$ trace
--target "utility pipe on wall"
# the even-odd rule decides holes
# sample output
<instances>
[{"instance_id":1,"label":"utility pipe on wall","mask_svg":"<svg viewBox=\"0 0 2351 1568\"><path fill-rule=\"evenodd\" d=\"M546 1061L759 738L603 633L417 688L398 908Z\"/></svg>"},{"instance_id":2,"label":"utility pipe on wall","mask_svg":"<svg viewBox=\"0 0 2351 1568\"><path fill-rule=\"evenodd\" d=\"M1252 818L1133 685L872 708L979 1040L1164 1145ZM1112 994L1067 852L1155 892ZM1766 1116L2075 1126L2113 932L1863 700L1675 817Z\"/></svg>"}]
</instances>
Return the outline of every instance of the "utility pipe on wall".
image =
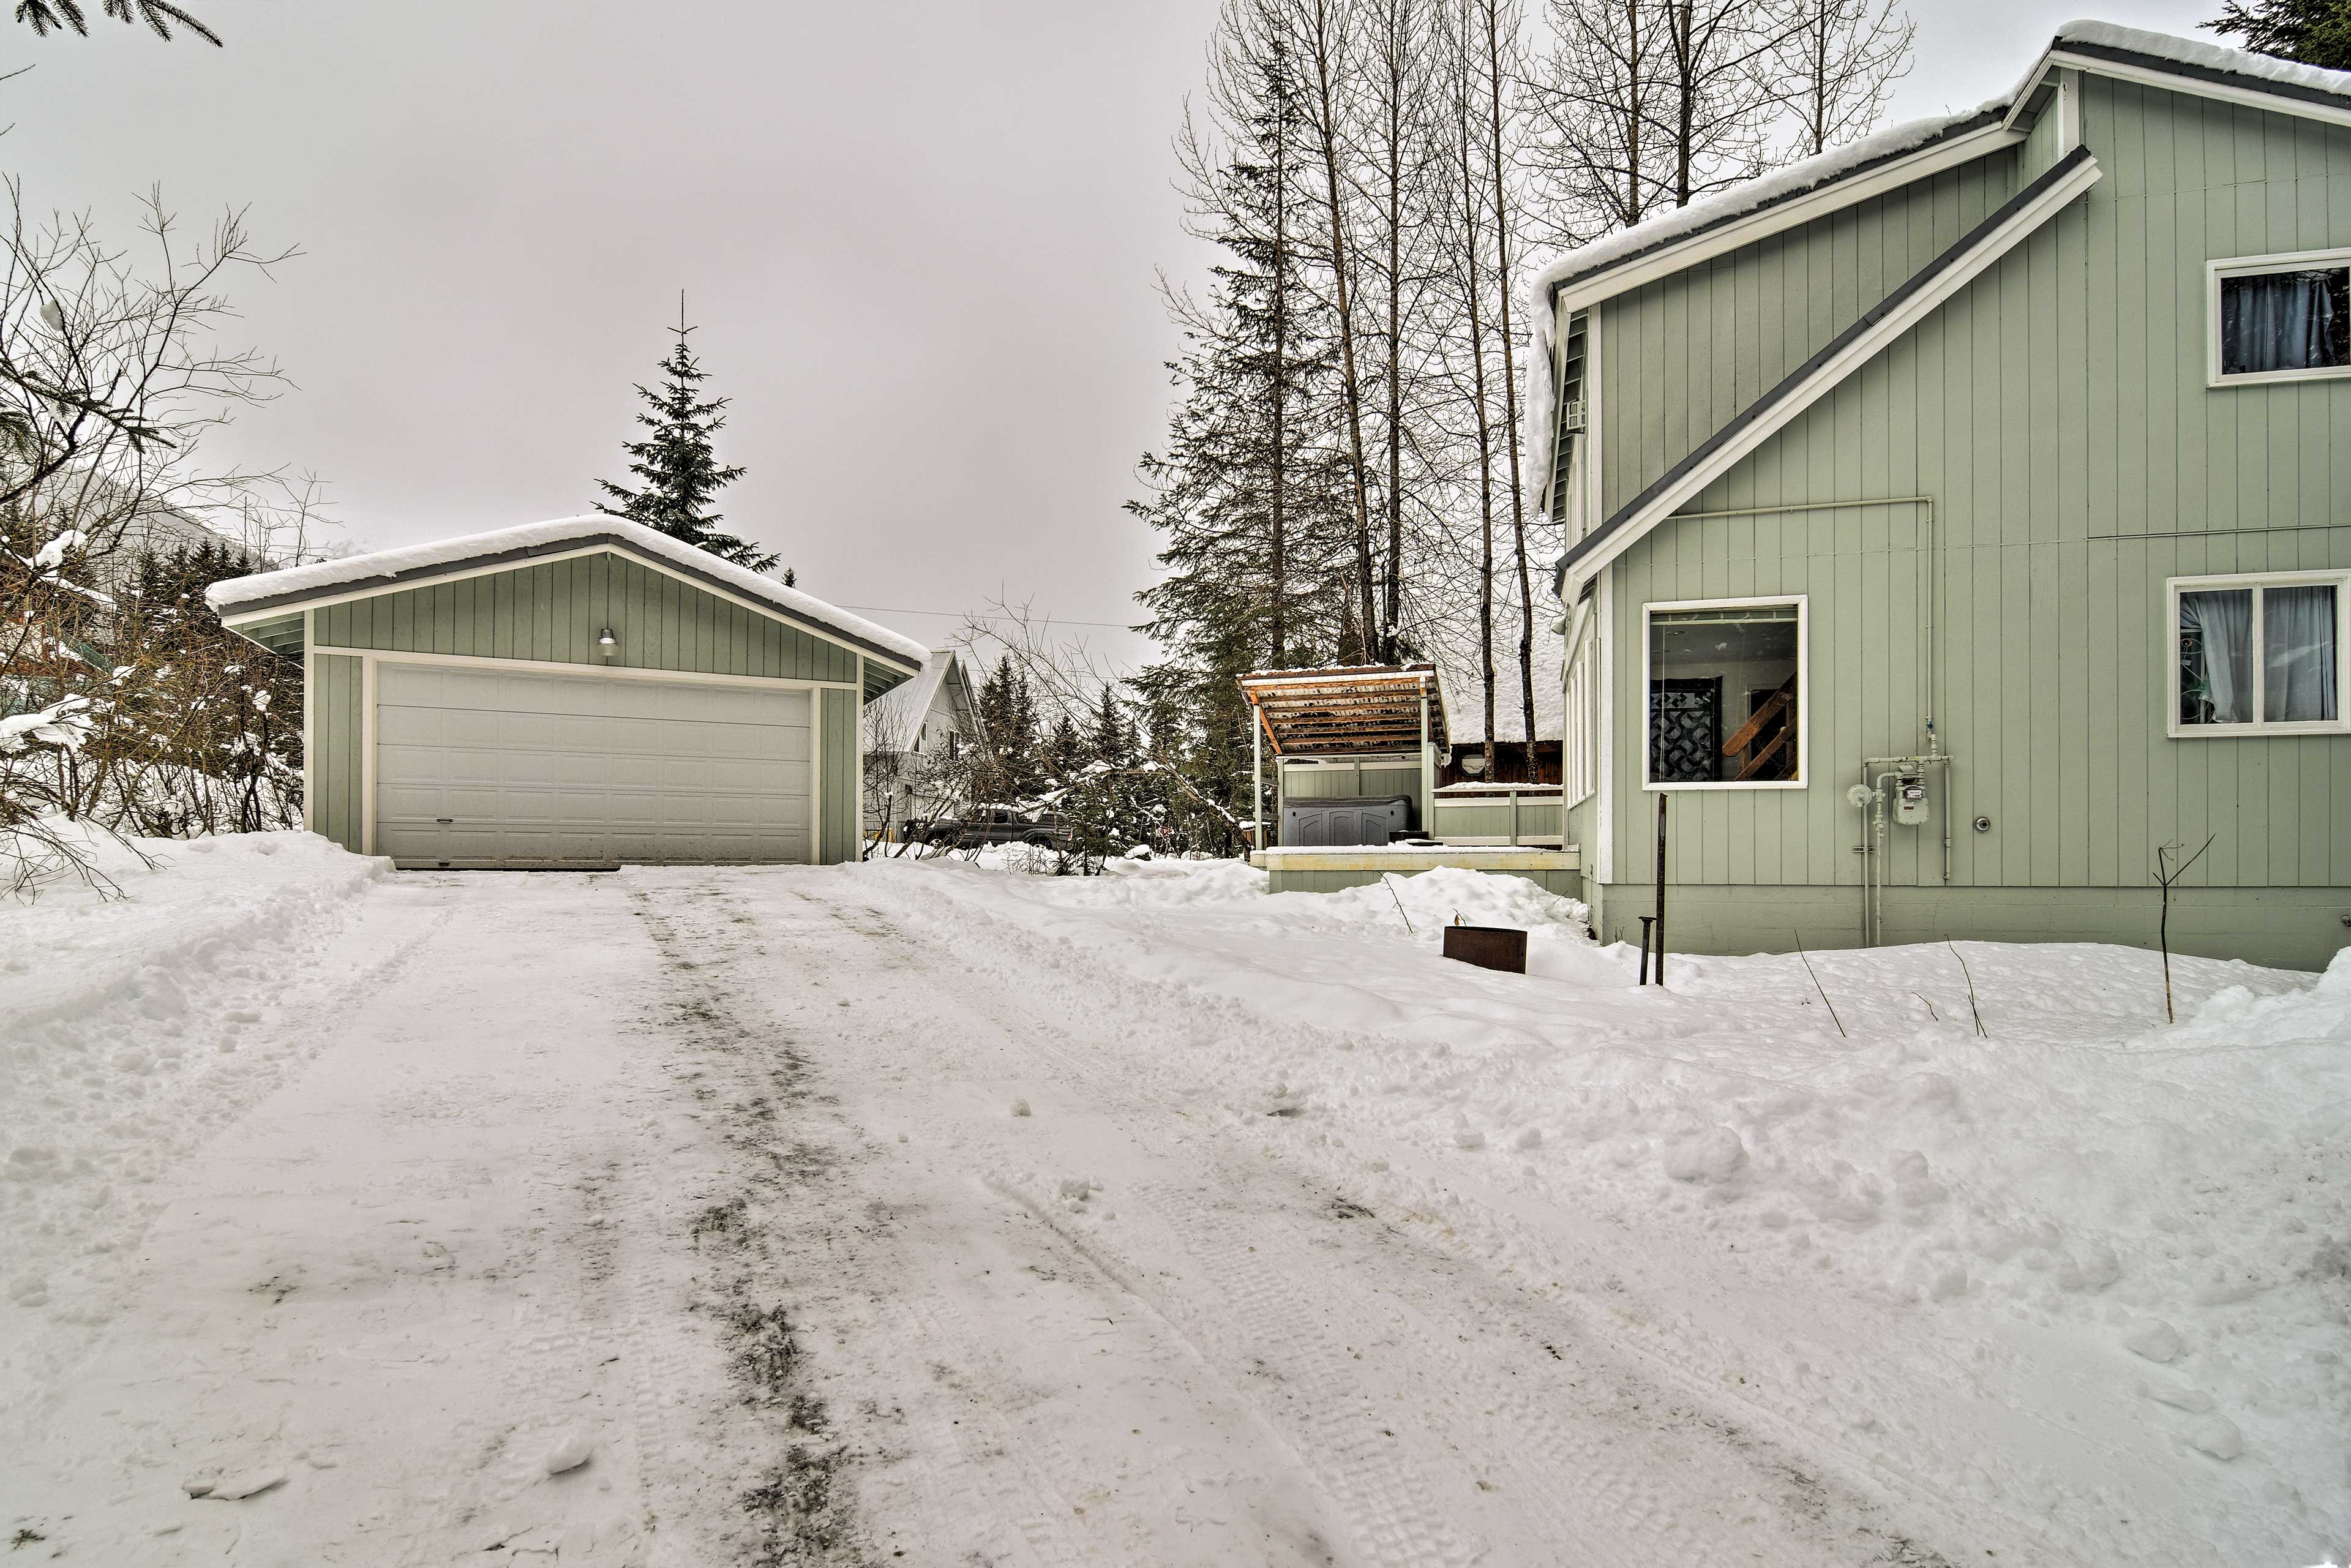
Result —
<instances>
[{"instance_id":1,"label":"utility pipe on wall","mask_svg":"<svg viewBox=\"0 0 2351 1568\"><path fill-rule=\"evenodd\" d=\"M1868 812L1864 846L1865 859L1862 938L1865 946L1881 946L1883 935L1885 779L1931 768L1941 768L1944 780L1942 808L1942 881L1947 886L1951 879L1952 836L1951 769L1956 758L1934 749L1919 756L1863 758L1859 783L1850 794L1855 803ZM1884 768L1872 779L1871 768Z\"/></svg>"}]
</instances>

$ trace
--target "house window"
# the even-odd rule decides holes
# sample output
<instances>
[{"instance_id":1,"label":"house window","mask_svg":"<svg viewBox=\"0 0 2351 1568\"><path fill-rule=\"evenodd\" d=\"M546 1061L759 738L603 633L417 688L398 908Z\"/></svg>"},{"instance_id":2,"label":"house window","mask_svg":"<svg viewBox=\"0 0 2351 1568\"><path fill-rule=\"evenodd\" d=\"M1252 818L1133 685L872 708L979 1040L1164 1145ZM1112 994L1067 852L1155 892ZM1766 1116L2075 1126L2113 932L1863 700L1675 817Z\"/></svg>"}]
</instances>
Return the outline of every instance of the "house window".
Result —
<instances>
[{"instance_id":1,"label":"house window","mask_svg":"<svg viewBox=\"0 0 2351 1568\"><path fill-rule=\"evenodd\" d=\"M2342 691L2346 674L2346 609L2351 607L2351 572L2175 580L2171 584L2174 635L2172 735L2176 737L2341 729L2345 727Z\"/></svg>"},{"instance_id":2,"label":"house window","mask_svg":"<svg viewBox=\"0 0 2351 1568\"><path fill-rule=\"evenodd\" d=\"M2210 266L2210 381L2213 385L2351 375L2351 249L2212 262Z\"/></svg>"},{"instance_id":3,"label":"house window","mask_svg":"<svg viewBox=\"0 0 2351 1568\"><path fill-rule=\"evenodd\" d=\"M1802 788L1804 779L1804 600L1798 598L1653 604L1645 607L1646 669L1648 700L1645 788Z\"/></svg>"}]
</instances>

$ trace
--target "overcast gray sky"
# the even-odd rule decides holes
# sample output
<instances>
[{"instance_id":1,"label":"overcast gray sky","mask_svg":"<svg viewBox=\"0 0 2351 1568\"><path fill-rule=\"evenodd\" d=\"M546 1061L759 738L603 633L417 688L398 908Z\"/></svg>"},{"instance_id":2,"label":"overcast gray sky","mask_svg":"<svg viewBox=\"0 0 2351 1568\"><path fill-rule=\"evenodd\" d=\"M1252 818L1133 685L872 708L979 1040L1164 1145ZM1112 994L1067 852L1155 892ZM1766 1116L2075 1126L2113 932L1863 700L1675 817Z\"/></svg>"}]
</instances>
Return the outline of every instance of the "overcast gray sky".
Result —
<instances>
[{"instance_id":1,"label":"overcast gray sky","mask_svg":"<svg viewBox=\"0 0 2351 1568\"><path fill-rule=\"evenodd\" d=\"M0 165L23 177L32 205L86 207L127 239L134 194L155 183L192 224L242 204L262 241L302 247L273 281L238 287L252 340L277 356L298 384L219 441L224 459L318 471L355 542L388 546L593 509L597 477L621 478L637 381L651 380L683 287L713 390L735 399L721 455L749 469L724 503L733 528L783 551L811 591L841 603L944 613L875 616L931 641L1000 592L1071 622L1128 622L1154 546L1124 512L1136 456L1161 438L1174 340L1153 287L1156 269L1190 274L1203 255L1182 233L1167 141L1197 77L1215 0L1000 0L994 4L743 0L184 0L226 38L225 50L94 22L94 37L40 39L2 22L0 62L38 66L0 88ZM1917 7L1919 61L1894 105L1896 119L1972 104L2005 88L2077 4L1973 0ZM2212 5L2116 0L2103 18L2185 33ZM1139 654L1139 638L1075 626L1119 658Z\"/></svg>"}]
</instances>

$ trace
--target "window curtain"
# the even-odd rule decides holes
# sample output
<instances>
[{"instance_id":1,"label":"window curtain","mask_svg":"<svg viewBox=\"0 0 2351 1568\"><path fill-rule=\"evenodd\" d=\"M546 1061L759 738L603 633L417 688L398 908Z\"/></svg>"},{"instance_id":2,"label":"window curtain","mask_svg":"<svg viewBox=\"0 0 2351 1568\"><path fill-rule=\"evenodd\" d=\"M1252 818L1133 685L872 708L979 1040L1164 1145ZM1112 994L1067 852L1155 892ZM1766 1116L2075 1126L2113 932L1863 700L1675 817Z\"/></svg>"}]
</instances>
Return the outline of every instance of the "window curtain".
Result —
<instances>
[{"instance_id":1,"label":"window curtain","mask_svg":"<svg viewBox=\"0 0 2351 1568\"><path fill-rule=\"evenodd\" d=\"M2332 586L2273 587L2264 591L2263 613L2264 718L2273 722L2331 720L2337 716L2337 629L2336 590Z\"/></svg>"},{"instance_id":2,"label":"window curtain","mask_svg":"<svg viewBox=\"0 0 2351 1568\"><path fill-rule=\"evenodd\" d=\"M2179 600L2182 723L2249 723L2253 721L2252 653L2252 593L2249 589L2182 593Z\"/></svg>"},{"instance_id":3,"label":"window curtain","mask_svg":"<svg viewBox=\"0 0 2351 1568\"><path fill-rule=\"evenodd\" d=\"M2322 367L2334 363L2332 330L2336 308L2329 286L2333 275L2324 270L2223 278L2221 291L2223 374L2239 374Z\"/></svg>"}]
</instances>

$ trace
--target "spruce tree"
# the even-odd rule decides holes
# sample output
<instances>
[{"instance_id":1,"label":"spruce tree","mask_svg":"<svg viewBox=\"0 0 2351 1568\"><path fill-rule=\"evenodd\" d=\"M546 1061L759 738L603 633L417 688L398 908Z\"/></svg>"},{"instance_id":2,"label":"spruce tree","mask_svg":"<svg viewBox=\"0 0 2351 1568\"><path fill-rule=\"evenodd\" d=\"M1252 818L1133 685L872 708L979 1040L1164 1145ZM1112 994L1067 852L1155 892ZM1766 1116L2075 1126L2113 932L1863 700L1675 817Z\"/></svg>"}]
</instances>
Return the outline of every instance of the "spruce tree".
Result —
<instances>
[{"instance_id":1,"label":"spruce tree","mask_svg":"<svg viewBox=\"0 0 2351 1568\"><path fill-rule=\"evenodd\" d=\"M647 406L636 418L651 434L647 439L623 444L631 472L640 481L637 488L599 480L610 502L605 509L755 571L769 572L780 558L718 528L723 515L710 508L719 490L746 472L742 465L719 466L711 438L726 423L723 413L729 399L705 398L698 389L707 376L690 350L683 298L674 350L659 367L664 381L658 393L640 384L635 389ZM794 572L783 573L785 583L794 582Z\"/></svg>"},{"instance_id":2,"label":"spruce tree","mask_svg":"<svg viewBox=\"0 0 2351 1568\"><path fill-rule=\"evenodd\" d=\"M1045 745L1045 782L1049 788L1067 788L1086 760L1083 740L1071 716L1064 713L1058 716Z\"/></svg>"},{"instance_id":3,"label":"spruce tree","mask_svg":"<svg viewBox=\"0 0 2351 1568\"><path fill-rule=\"evenodd\" d=\"M2254 0L2249 6L2239 0L2226 0L2221 16L2201 25L2208 29L2237 37L2247 50L2332 70L2351 70L2351 0Z\"/></svg>"},{"instance_id":4,"label":"spruce tree","mask_svg":"<svg viewBox=\"0 0 2351 1568\"><path fill-rule=\"evenodd\" d=\"M1102 691L1087 743L1091 759L1115 768L1124 768L1133 761L1134 741L1114 688L1106 685Z\"/></svg>"}]
</instances>

